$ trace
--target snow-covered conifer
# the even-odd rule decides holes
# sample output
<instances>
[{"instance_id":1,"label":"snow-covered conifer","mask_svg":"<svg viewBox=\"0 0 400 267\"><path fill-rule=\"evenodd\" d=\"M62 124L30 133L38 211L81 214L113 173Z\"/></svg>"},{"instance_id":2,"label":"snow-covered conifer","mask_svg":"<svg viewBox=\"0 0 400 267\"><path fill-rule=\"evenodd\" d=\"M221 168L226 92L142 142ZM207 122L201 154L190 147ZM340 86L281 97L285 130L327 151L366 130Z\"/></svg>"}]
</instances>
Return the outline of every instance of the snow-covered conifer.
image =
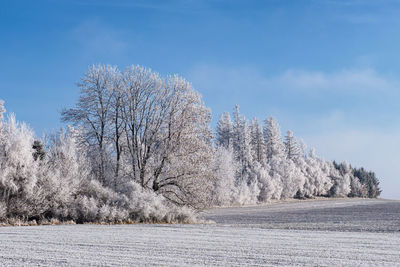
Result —
<instances>
[{"instance_id":1,"label":"snow-covered conifer","mask_svg":"<svg viewBox=\"0 0 400 267\"><path fill-rule=\"evenodd\" d=\"M233 131L233 127L230 115L228 112L224 112L220 117L219 121L217 122L216 133L216 145L218 146L222 146L226 148L231 148L232 146Z\"/></svg>"},{"instance_id":2,"label":"snow-covered conifer","mask_svg":"<svg viewBox=\"0 0 400 267\"><path fill-rule=\"evenodd\" d=\"M234 110L233 139L233 148L238 162L240 166L240 171L238 175L237 180L238 184L245 180L249 185L253 177L251 174L251 170L253 162L253 159L251 151L250 138L250 130L247 121L244 116L240 114L238 105L236 105Z\"/></svg>"},{"instance_id":3,"label":"snow-covered conifer","mask_svg":"<svg viewBox=\"0 0 400 267\"><path fill-rule=\"evenodd\" d=\"M288 131L286 136L285 137L285 143L284 141L285 147L286 157L291 160L296 160L301 154L301 152L296 139L294 136L292 131Z\"/></svg>"},{"instance_id":4,"label":"snow-covered conifer","mask_svg":"<svg viewBox=\"0 0 400 267\"><path fill-rule=\"evenodd\" d=\"M252 151L253 159L257 161L261 164L264 165L266 160L265 147L263 136L263 133L259 122L257 118L254 118L251 122L250 128L251 134L251 140L250 142Z\"/></svg>"},{"instance_id":5,"label":"snow-covered conifer","mask_svg":"<svg viewBox=\"0 0 400 267\"><path fill-rule=\"evenodd\" d=\"M274 156L281 157L284 155L284 146L282 140L280 129L279 125L273 117L270 117L265 120L264 131L263 131L265 143L267 160L271 160Z\"/></svg>"}]
</instances>

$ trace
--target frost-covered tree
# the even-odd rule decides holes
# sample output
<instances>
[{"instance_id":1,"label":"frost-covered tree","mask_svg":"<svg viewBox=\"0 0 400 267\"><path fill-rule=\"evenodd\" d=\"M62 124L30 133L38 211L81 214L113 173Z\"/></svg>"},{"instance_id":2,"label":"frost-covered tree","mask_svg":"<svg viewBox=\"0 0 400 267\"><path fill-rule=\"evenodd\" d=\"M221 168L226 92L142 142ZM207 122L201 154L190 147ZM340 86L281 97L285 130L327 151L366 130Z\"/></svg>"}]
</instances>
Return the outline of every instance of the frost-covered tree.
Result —
<instances>
[{"instance_id":1,"label":"frost-covered tree","mask_svg":"<svg viewBox=\"0 0 400 267\"><path fill-rule=\"evenodd\" d=\"M270 200L274 194L276 186L275 187L275 182L270 175L270 168L268 164L264 166L263 166L257 162L256 161L254 168L254 173L256 176L259 183L259 186L260 190L258 199L262 202L265 202Z\"/></svg>"},{"instance_id":2,"label":"frost-covered tree","mask_svg":"<svg viewBox=\"0 0 400 267\"><path fill-rule=\"evenodd\" d=\"M261 164L264 165L266 158L265 150L265 146L263 137L263 133L261 127L261 126L257 118L254 118L251 122L250 128L251 136L251 141L250 141L253 158L253 159L257 161Z\"/></svg>"},{"instance_id":3,"label":"frost-covered tree","mask_svg":"<svg viewBox=\"0 0 400 267\"><path fill-rule=\"evenodd\" d=\"M37 179L36 171L38 166L33 157L34 152L32 145L34 138L33 133L25 123L18 123L12 113L6 121L1 124L0 134L2 135L0 147L0 202L5 204L8 215L17 217L26 216L30 216L35 210L35 206L37 198L35 187Z\"/></svg>"},{"instance_id":4,"label":"frost-covered tree","mask_svg":"<svg viewBox=\"0 0 400 267\"><path fill-rule=\"evenodd\" d=\"M271 160L274 156L277 157L282 157L284 154L284 144L283 144L279 125L273 117L270 117L265 120L264 131L263 131L265 143L267 160Z\"/></svg>"},{"instance_id":5,"label":"frost-covered tree","mask_svg":"<svg viewBox=\"0 0 400 267\"><path fill-rule=\"evenodd\" d=\"M212 175L209 168L212 157L212 150L211 143L212 133L209 125L211 118L210 112L201 101L200 95L194 91L190 83L183 79L177 76L168 78L169 87L171 91L170 106L162 127L161 136L161 146L157 150L157 157L154 157L156 165L153 183L153 190L155 185L159 188L159 192L169 199L179 204L183 204L200 206L206 203L210 197L208 195L211 191L211 181ZM154 145L160 145L157 141Z\"/></svg>"},{"instance_id":6,"label":"frost-covered tree","mask_svg":"<svg viewBox=\"0 0 400 267\"><path fill-rule=\"evenodd\" d=\"M237 170L237 166L232 149L226 148L223 146L218 146L214 153L212 169L213 169L214 181L213 196L214 200L214 204L221 206L226 206L232 204L236 200L237 194L237 190L235 186L235 177Z\"/></svg>"},{"instance_id":7,"label":"frost-covered tree","mask_svg":"<svg viewBox=\"0 0 400 267\"><path fill-rule=\"evenodd\" d=\"M99 65L90 67L83 77L78 85L80 89L80 97L74 108L64 109L61 114L63 122L71 122L74 126L79 126L85 131L85 140L89 146L91 156L94 160L96 166L95 171L96 175L101 182L105 183L108 175L105 171L110 171L107 167L107 148L108 142L107 138L110 128L110 122L112 118L112 94L114 83L114 78L118 71L116 67Z\"/></svg>"},{"instance_id":8,"label":"frost-covered tree","mask_svg":"<svg viewBox=\"0 0 400 267\"><path fill-rule=\"evenodd\" d=\"M263 132L265 145L266 156L267 162L269 165L269 172L271 179L271 183L274 187L272 191L273 191L272 199L279 199L282 197L283 187L283 182L284 176L282 176L284 172L282 168L285 160L284 148L284 144L283 144L279 125L273 117L268 117L265 121Z\"/></svg>"},{"instance_id":9,"label":"frost-covered tree","mask_svg":"<svg viewBox=\"0 0 400 267\"><path fill-rule=\"evenodd\" d=\"M142 187L149 186L150 178L146 177L148 169L149 160L155 152L157 144L169 110L172 100L170 94L169 86L164 86L162 79L159 74L145 68L138 66L131 66L124 71L123 78L124 84L122 96L124 100L122 107L122 114L125 130L127 152L129 153L131 169L130 174L132 179L141 184ZM163 165L166 159L159 161ZM157 177L153 180L157 183Z\"/></svg>"},{"instance_id":10,"label":"frost-covered tree","mask_svg":"<svg viewBox=\"0 0 400 267\"><path fill-rule=\"evenodd\" d=\"M342 197L347 196L350 194L351 190L350 184L352 179L353 173L351 166L347 163L345 162L341 164L336 164L338 163L334 162L334 168L337 170L336 175L333 176L334 183L331 189L331 195L336 196Z\"/></svg>"},{"instance_id":11,"label":"frost-covered tree","mask_svg":"<svg viewBox=\"0 0 400 267\"><path fill-rule=\"evenodd\" d=\"M269 161L268 159L269 171L269 175L271 179L271 186L270 191L272 192L271 199L281 199L282 195L283 187L283 181L284 177L282 177L282 171L284 174L284 170L282 168L282 164L284 164L284 158L277 156L272 156Z\"/></svg>"},{"instance_id":12,"label":"frost-covered tree","mask_svg":"<svg viewBox=\"0 0 400 267\"><path fill-rule=\"evenodd\" d=\"M251 141L250 130L247 121L244 116L240 114L238 105L236 105L233 115L234 120L233 127L233 147L236 157L237 162L238 162L240 167L240 171L237 177L237 184L241 184L243 182L250 184L253 180L251 173L252 163L253 165L253 159L251 151L251 147L250 143Z\"/></svg>"},{"instance_id":13,"label":"frost-covered tree","mask_svg":"<svg viewBox=\"0 0 400 267\"><path fill-rule=\"evenodd\" d=\"M349 193L349 197L367 197L367 193L366 186L362 184L361 183L357 176L352 175L350 184L351 192Z\"/></svg>"},{"instance_id":14,"label":"frost-covered tree","mask_svg":"<svg viewBox=\"0 0 400 267\"><path fill-rule=\"evenodd\" d=\"M174 76L163 79L156 73L144 68L132 66L124 74L125 85L123 96L125 103L123 107L123 119L125 123L126 145L130 156L131 172L132 178L145 188L150 188L162 194L173 202L181 204L195 204L200 199L205 200L201 195L206 194L210 181L211 175L207 167L211 159L211 131L209 127L210 113L201 101L200 95L194 91L190 83L178 76Z\"/></svg>"},{"instance_id":15,"label":"frost-covered tree","mask_svg":"<svg viewBox=\"0 0 400 267\"><path fill-rule=\"evenodd\" d=\"M305 176L305 182L303 192L302 192L304 196L308 197L326 195L330 189L332 185L331 176L331 166L323 160L317 157L313 148L309 151L309 155L305 159L305 164L302 169L303 173Z\"/></svg>"},{"instance_id":16,"label":"frost-covered tree","mask_svg":"<svg viewBox=\"0 0 400 267\"><path fill-rule=\"evenodd\" d=\"M123 97L123 88L124 84L123 75L119 71L115 71L111 77L113 85L111 91L111 103L110 114L109 119L111 120L109 124L111 129L107 133L107 139L112 145L111 153L113 162L114 170L114 174L113 181L110 181L116 190L120 177L123 161L124 153L123 155L124 145L124 138L125 134L124 130L123 109L124 100Z\"/></svg>"},{"instance_id":17,"label":"frost-covered tree","mask_svg":"<svg viewBox=\"0 0 400 267\"><path fill-rule=\"evenodd\" d=\"M137 182L144 188L155 191L175 203L197 205L200 199L205 200L209 198L203 196L209 191L211 175L208 166L211 160L212 149L211 145L210 112L204 105L198 93L194 91L190 83L178 76L162 77L157 73L139 66L130 66L122 73L116 67L100 66L91 67L80 83L81 93L79 100L75 108L62 111L63 120L72 122L81 128L82 139L89 149L90 156L97 160L93 163L94 172L103 185L111 186L116 190L121 190L120 183L128 179Z\"/></svg>"},{"instance_id":18,"label":"frost-covered tree","mask_svg":"<svg viewBox=\"0 0 400 267\"><path fill-rule=\"evenodd\" d=\"M218 146L222 146L226 148L232 148L233 136L233 127L231 118L229 113L228 112L224 112L220 117L219 121L217 122L216 133L216 145Z\"/></svg>"},{"instance_id":19,"label":"frost-covered tree","mask_svg":"<svg viewBox=\"0 0 400 267\"><path fill-rule=\"evenodd\" d=\"M252 180L249 182L241 181L237 186L237 194L234 199L234 203L237 204L241 205L250 204L256 204L260 193L260 189L256 180Z\"/></svg>"},{"instance_id":20,"label":"frost-covered tree","mask_svg":"<svg viewBox=\"0 0 400 267\"><path fill-rule=\"evenodd\" d=\"M292 131L288 131L286 136L285 137L285 143L284 141L285 147L286 157L291 160L294 160L298 159L301 155L301 151L298 144L296 139L294 136Z\"/></svg>"},{"instance_id":21,"label":"frost-covered tree","mask_svg":"<svg viewBox=\"0 0 400 267\"><path fill-rule=\"evenodd\" d=\"M379 196L381 192L381 190L379 186L379 181L374 172L368 171L367 171L363 168L354 168L353 171L354 176L358 178L358 179L362 185L362 189L361 196L364 197L375 198Z\"/></svg>"},{"instance_id":22,"label":"frost-covered tree","mask_svg":"<svg viewBox=\"0 0 400 267\"><path fill-rule=\"evenodd\" d=\"M41 165L41 181L39 184L42 190L46 192L46 198L45 202L47 209L45 216L49 218L55 217L63 219L79 219L76 209L76 198L82 193L81 190L86 189L89 182L92 178L92 166L86 151L87 149L79 142L79 132L70 126L67 132L63 129L57 134L49 137L50 142L45 164Z\"/></svg>"},{"instance_id":23,"label":"frost-covered tree","mask_svg":"<svg viewBox=\"0 0 400 267\"><path fill-rule=\"evenodd\" d=\"M4 113L6 112L4 105L4 100L1 100L0 98L0 124L1 122L2 121L4 117Z\"/></svg>"},{"instance_id":24,"label":"frost-covered tree","mask_svg":"<svg viewBox=\"0 0 400 267\"><path fill-rule=\"evenodd\" d=\"M329 191L333 184L330 173L332 168L332 163L324 160L320 158L317 158L317 162L319 163L320 175L315 181L315 185L316 193L317 196L325 196L329 194Z\"/></svg>"},{"instance_id":25,"label":"frost-covered tree","mask_svg":"<svg viewBox=\"0 0 400 267\"><path fill-rule=\"evenodd\" d=\"M282 189L281 198L286 199L295 197L297 192L304 187L305 179L300 169L296 165L293 161L285 159L286 160L281 160L279 168L277 168L279 174L281 178Z\"/></svg>"}]
</instances>

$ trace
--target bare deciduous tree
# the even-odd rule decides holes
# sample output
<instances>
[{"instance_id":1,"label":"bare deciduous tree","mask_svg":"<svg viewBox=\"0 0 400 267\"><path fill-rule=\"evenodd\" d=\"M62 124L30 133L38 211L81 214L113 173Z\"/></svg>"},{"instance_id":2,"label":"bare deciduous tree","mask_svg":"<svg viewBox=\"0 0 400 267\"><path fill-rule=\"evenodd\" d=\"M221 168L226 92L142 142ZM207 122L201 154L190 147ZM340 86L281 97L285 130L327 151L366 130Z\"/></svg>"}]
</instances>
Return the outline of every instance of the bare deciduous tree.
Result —
<instances>
[{"instance_id":1,"label":"bare deciduous tree","mask_svg":"<svg viewBox=\"0 0 400 267\"><path fill-rule=\"evenodd\" d=\"M110 122L112 118L112 104L115 81L115 76L118 72L117 67L105 66L91 66L78 85L80 88L80 97L75 107L70 109L64 109L61 114L63 122L72 122L73 125L82 127L85 133L85 139L91 150L97 166L96 170L96 175L100 181L105 182L106 162L106 150L108 131L110 131Z\"/></svg>"}]
</instances>

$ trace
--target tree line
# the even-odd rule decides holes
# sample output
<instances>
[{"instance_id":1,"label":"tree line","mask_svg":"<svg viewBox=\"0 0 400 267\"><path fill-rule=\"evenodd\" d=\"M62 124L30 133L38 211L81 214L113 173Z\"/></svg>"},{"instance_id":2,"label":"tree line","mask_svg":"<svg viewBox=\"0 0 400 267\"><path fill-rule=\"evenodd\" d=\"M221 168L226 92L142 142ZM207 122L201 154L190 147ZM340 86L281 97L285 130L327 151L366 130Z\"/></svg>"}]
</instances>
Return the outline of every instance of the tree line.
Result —
<instances>
[{"instance_id":1,"label":"tree line","mask_svg":"<svg viewBox=\"0 0 400 267\"><path fill-rule=\"evenodd\" d=\"M2 101L0 106L0 221L19 219L27 221L41 221L55 219L62 221L89 222L124 222L145 221L158 222L193 222L193 211L216 205L237 205L252 203L268 202L272 199L301 198L324 196L376 197L380 195L379 183L374 174L363 169L354 169L346 163L327 162L317 157L313 150L307 154L304 147L289 130L283 141L278 124L272 117L266 119L262 128L257 118L249 122L240 114L238 105L233 111L233 121L229 113L221 114L214 137L210 127L211 113L188 81L176 75L163 77L150 69L138 66L131 66L122 71L113 66L97 65L89 68L78 84L80 94L76 105L61 112L62 121L71 124L57 133L50 134L39 140L25 123L18 122L13 114L4 119L5 108Z\"/></svg>"},{"instance_id":2,"label":"tree line","mask_svg":"<svg viewBox=\"0 0 400 267\"><path fill-rule=\"evenodd\" d=\"M304 142L296 138L292 131L287 131L286 135L282 138L279 125L273 117L266 118L262 126L256 117L250 123L239 111L239 106L236 106L231 118L230 114L226 112L221 115L217 124L215 145L216 153L220 155L217 163L214 189L217 193L212 194L217 198L216 203L220 205L229 205L233 203L239 204L265 202L274 199L301 198L299 199L318 197L367 197L374 198L379 196L381 192L378 180L373 172L368 172L363 169L352 168L348 163L340 163L325 161L317 156L314 149L307 152Z\"/></svg>"}]
</instances>

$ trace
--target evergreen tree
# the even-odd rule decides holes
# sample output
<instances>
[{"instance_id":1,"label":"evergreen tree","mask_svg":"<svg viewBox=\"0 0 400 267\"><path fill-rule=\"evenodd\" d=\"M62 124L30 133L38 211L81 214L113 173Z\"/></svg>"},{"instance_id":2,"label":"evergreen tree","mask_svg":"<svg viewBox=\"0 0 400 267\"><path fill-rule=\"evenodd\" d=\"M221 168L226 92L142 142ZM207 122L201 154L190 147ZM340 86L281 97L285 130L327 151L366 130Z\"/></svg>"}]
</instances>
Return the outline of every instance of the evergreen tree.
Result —
<instances>
[{"instance_id":1,"label":"evergreen tree","mask_svg":"<svg viewBox=\"0 0 400 267\"><path fill-rule=\"evenodd\" d=\"M280 129L279 125L273 117L270 117L265 120L264 131L263 131L265 143L267 160L270 161L274 156L278 157L282 157L284 154L284 146L282 140Z\"/></svg>"},{"instance_id":2,"label":"evergreen tree","mask_svg":"<svg viewBox=\"0 0 400 267\"><path fill-rule=\"evenodd\" d=\"M228 112L224 112L220 117L220 118L217 124L216 133L216 145L218 146L222 146L226 148L231 148L233 144L232 145L233 139L232 141L233 135L233 127L230 115Z\"/></svg>"},{"instance_id":3,"label":"evergreen tree","mask_svg":"<svg viewBox=\"0 0 400 267\"><path fill-rule=\"evenodd\" d=\"M250 128L251 136L251 141L250 141L253 158L253 159L257 161L262 165L264 165L266 157L265 152L265 147L262 130L259 122L257 118L254 118L251 122Z\"/></svg>"},{"instance_id":4,"label":"evergreen tree","mask_svg":"<svg viewBox=\"0 0 400 267\"><path fill-rule=\"evenodd\" d=\"M292 131L288 131L286 136L285 137L285 143L284 141L285 147L286 157L291 160L296 160L301 154L301 152L296 139L294 136Z\"/></svg>"},{"instance_id":5,"label":"evergreen tree","mask_svg":"<svg viewBox=\"0 0 400 267\"><path fill-rule=\"evenodd\" d=\"M244 181L250 184L253 178L251 172L252 165L253 161L251 153L250 138L250 131L246 120L244 116L239 113L239 106L236 104L234 113L233 136L233 148L235 153L236 159L238 162L241 170L237 178L238 185L239 184Z\"/></svg>"},{"instance_id":6,"label":"evergreen tree","mask_svg":"<svg viewBox=\"0 0 400 267\"><path fill-rule=\"evenodd\" d=\"M381 192L381 190L379 186L379 181L374 172L367 171L363 168L358 169L357 168L353 169L354 176L358 178L361 184L365 186L366 194L369 198L375 198L380 196Z\"/></svg>"}]
</instances>

